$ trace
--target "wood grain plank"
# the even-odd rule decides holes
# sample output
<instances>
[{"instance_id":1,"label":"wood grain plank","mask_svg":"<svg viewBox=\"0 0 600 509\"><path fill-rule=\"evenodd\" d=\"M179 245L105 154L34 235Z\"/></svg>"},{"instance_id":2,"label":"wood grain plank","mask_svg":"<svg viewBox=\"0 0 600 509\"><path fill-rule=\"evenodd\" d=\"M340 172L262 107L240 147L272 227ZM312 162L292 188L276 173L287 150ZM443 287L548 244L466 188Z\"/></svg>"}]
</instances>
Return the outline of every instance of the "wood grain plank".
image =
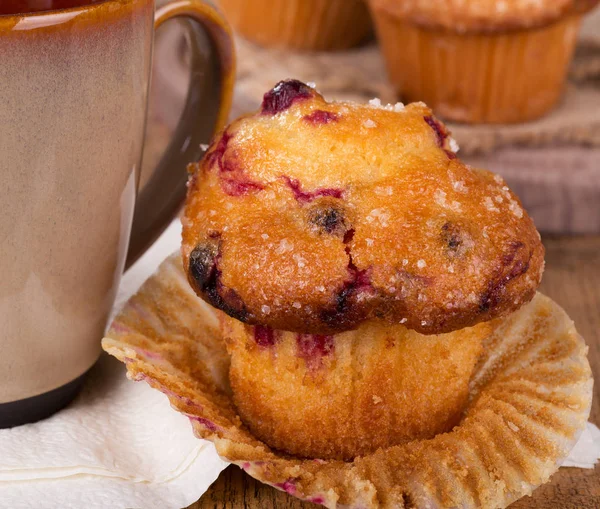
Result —
<instances>
[{"instance_id":1,"label":"wood grain plank","mask_svg":"<svg viewBox=\"0 0 600 509\"><path fill-rule=\"evenodd\" d=\"M561 305L576 323L577 327L589 346L589 357L596 380L600 380L600 236L581 237L551 236L543 238L546 249L546 270L541 290ZM225 470L203 497L188 509L304 509L318 507L312 504L301 502L277 490L256 481L236 467L232 466ZM537 489L532 496L522 499L511 506L516 509L600 509L600 464L593 470L564 468L554 475L551 482ZM600 384L595 384L591 419L593 423L600 425Z\"/></svg>"}]
</instances>

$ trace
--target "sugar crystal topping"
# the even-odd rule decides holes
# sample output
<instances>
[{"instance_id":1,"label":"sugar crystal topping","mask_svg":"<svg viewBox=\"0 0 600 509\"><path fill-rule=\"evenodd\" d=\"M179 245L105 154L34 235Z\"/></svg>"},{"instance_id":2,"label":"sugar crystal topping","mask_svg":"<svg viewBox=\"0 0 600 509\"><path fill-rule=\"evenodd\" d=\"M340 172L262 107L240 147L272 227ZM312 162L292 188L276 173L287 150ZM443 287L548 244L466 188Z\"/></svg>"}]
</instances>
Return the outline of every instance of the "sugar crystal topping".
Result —
<instances>
[{"instance_id":1,"label":"sugar crystal topping","mask_svg":"<svg viewBox=\"0 0 600 509\"><path fill-rule=\"evenodd\" d=\"M288 240L284 238L280 243L278 247L275 252L278 254L282 254L293 250L295 245Z\"/></svg>"},{"instance_id":2,"label":"sugar crystal topping","mask_svg":"<svg viewBox=\"0 0 600 509\"><path fill-rule=\"evenodd\" d=\"M398 102L394 104L389 104L383 105L378 97L370 100L368 104L373 108L382 109L388 111L400 112L404 111L405 107L402 102Z\"/></svg>"},{"instance_id":3,"label":"sugar crystal topping","mask_svg":"<svg viewBox=\"0 0 600 509\"><path fill-rule=\"evenodd\" d=\"M486 196L484 199L484 204L489 211L499 212L499 209L495 206L493 201L492 200L489 196Z\"/></svg>"},{"instance_id":4,"label":"sugar crystal topping","mask_svg":"<svg viewBox=\"0 0 600 509\"><path fill-rule=\"evenodd\" d=\"M459 145L456 141L455 139L450 136L449 136L447 140L448 140L449 147L452 152L457 153L460 149Z\"/></svg>"}]
</instances>

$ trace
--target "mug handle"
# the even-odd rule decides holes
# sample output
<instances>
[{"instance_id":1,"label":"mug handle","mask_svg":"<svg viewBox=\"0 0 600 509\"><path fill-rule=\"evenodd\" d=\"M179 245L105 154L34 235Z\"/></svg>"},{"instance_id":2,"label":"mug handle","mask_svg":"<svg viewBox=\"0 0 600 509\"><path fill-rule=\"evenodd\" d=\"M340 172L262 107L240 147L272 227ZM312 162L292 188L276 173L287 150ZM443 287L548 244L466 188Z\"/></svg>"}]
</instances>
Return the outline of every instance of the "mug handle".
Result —
<instances>
[{"instance_id":1,"label":"mug handle","mask_svg":"<svg viewBox=\"0 0 600 509\"><path fill-rule=\"evenodd\" d=\"M155 29L168 20L178 17L190 18L191 75L186 104L173 137L160 162L137 198L126 266L130 266L149 248L179 211L185 197L187 176L185 169L188 164L201 158L203 152L200 145L209 141L213 134L225 126L231 105L235 72L235 52L231 30L221 14L208 2L201 0L176 0L157 9L155 15ZM207 52L206 37L211 44Z\"/></svg>"}]
</instances>

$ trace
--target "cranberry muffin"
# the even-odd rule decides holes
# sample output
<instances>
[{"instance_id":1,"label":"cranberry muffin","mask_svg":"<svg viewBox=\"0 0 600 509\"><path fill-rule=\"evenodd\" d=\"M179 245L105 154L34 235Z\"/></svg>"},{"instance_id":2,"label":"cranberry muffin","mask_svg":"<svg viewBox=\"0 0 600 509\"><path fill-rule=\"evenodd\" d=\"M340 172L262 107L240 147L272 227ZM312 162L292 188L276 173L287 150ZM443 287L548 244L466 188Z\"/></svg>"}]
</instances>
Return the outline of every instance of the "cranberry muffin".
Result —
<instances>
[{"instance_id":1,"label":"cranberry muffin","mask_svg":"<svg viewBox=\"0 0 600 509\"><path fill-rule=\"evenodd\" d=\"M202 162L192 166L184 222L182 252L188 279L197 294L220 311L221 328L231 360L229 375L233 398L240 417L253 434L272 447L299 456L348 460L375 450L447 431L458 422L468 396L469 381L484 339L492 329L491 320L508 314L533 298L543 270L543 247L532 221L500 177L464 165L456 156L457 145L425 104L398 105L329 103L310 86L288 79L266 93L260 111L237 120L215 138Z\"/></svg>"},{"instance_id":2,"label":"cranberry muffin","mask_svg":"<svg viewBox=\"0 0 600 509\"><path fill-rule=\"evenodd\" d=\"M411 101L424 100L444 118L468 123L516 123L533 120L547 113L558 103L563 91L583 15L597 4L597 0L481 0L474 1L453 0L369 0L390 78L400 96Z\"/></svg>"},{"instance_id":3,"label":"cranberry muffin","mask_svg":"<svg viewBox=\"0 0 600 509\"><path fill-rule=\"evenodd\" d=\"M372 24L367 5L363 0L220 0L219 4L227 18L237 32L249 40L262 46L305 51L332 51L351 48L363 42L372 32Z\"/></svg>"}]
</instances>

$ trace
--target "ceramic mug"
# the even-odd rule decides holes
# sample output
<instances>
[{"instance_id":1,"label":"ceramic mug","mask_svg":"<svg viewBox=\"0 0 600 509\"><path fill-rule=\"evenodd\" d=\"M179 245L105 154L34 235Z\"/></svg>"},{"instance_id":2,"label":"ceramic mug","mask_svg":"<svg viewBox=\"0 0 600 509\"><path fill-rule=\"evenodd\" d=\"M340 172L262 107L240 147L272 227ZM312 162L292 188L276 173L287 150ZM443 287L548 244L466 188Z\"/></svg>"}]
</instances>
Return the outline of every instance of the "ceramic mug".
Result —
<instances>
[{"instance_id":1,"label":"ceramic mug","mask_svg":"<svg viewBox=\"0 0 600 509\"><path fill-rule=\"evenodd\" d=\"M234 74L234 54L231 34L221 15L205 0L175 0L155 10L154 0L1 0L0 7L0 265L2 272L0 287L0 427L10 427L44 418L69 403L80 388L83 377L100 355L100 342L124 267L139 256L175 216L185 195L186 164L201 157L201 143L207 143L213 132L224 125L230 107ZM137 189L146 118L154 33L157 26L174 17L187 17L192 67L187 103L172 141L160 164L138 194Z\"/></svg>"}]
</instances>

